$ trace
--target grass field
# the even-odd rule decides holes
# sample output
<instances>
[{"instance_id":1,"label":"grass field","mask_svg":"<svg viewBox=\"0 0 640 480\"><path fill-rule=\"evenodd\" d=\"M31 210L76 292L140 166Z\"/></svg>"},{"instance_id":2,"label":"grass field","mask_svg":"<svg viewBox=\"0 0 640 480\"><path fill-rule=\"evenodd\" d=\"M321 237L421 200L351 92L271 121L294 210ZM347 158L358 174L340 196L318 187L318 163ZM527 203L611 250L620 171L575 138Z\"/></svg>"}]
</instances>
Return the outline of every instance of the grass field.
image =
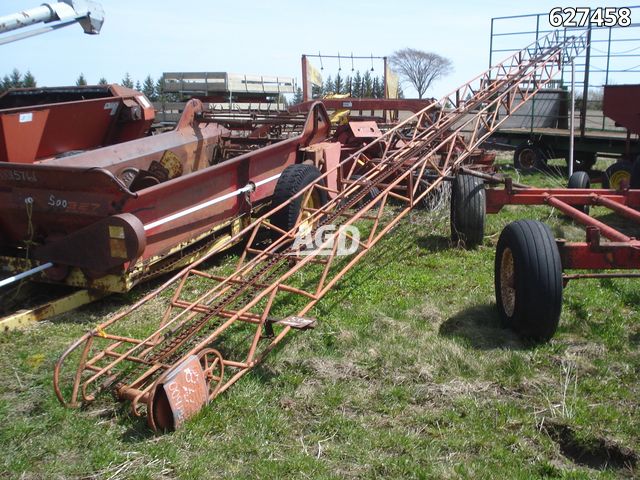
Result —
<instances>
[{"instance_id":1,"label":"grass field","mask_svg":"<svg viewBox=\"0 0 640 480\"><path fill-rule=\"evenodd\" d=\"M499 215L489 216L484 244L472 252L453 247L449 241L448 210L414 213L387 237L317 305L311 315L320 319L315 330L293 333L267 360L175 433L156 436L124 406L105 395L86 409L72 410L60 406L52 391L52 367L63 348L93 325L150 290L148 285L0 338L0 478L183 478L630 478L640 475L640 353L640 289L634 280L589 280L569 283L558 333L548 344L535 346L522 343L513 333L500 327L493 291L494 248L503 225L520 217L547 221L558 236L579 238L580 231L556 212L544 207L507 208ZM521 179L527 183L559 183L559 179L540 174ZM213 270L230 264L236 254L231 252L209 266Z\"/></svg>"}]
</instances>

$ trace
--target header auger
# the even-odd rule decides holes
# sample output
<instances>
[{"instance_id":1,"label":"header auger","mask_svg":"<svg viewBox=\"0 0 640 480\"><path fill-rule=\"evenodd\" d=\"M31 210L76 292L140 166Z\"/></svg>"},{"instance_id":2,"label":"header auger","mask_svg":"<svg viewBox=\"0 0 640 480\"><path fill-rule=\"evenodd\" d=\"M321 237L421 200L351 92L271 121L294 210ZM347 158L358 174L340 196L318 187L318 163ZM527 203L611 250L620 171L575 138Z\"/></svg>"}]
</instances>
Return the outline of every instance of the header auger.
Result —
<instances>
[{"instance_id":1,"label":"header auger","mask_svg":"<svg viewBox=\"0 0 640 480\"><path fill-rule=\"evenodd\" d=\"M303 159L284 170L278 181L270 209L228 241L244 238L247 243L234 272L224 278L199 269L209 255L191 265L139 301L93 329L68 348L55 366L54 386L61 403L71 406L91 402L102 390L114 390L119 399L129 399L134 415L146 415L150 426L156 430L174 429L249 371L293 329L311 328L315 320L307 317L313 307L389 231L439 185L457 175L476 153L479 145L513 112L547 85L561 69L564 59L577 55L585 45L585 39L553 32L408 118L385 133L362 132L360 145L323 142L313 145L318 163ZM160 301L168 303L155 327L145 330L139 320L145 308ZM349 227L363 220L360 239ZM347 242L354 246L348 255L340 255L340 248ZM312 248L298 239L310 236L318 240ZM451 228L464 231L464 222ZM394 210L384 208L393 201ZM336 159L336 150L345 153Z\"/></svg>"}]
</instances>

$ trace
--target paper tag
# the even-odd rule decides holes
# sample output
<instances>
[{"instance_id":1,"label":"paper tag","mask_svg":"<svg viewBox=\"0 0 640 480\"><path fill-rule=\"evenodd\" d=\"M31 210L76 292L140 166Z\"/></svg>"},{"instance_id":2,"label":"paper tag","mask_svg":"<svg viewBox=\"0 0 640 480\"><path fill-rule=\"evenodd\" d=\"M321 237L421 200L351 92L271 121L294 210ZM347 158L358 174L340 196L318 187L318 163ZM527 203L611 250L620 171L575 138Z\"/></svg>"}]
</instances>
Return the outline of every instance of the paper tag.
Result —
<instances>
[{"instance_id":1,"label":"paper tag","mask_svg":"<svg viewBox=\"0 0 640 480\"><path fill-rule=\"evenodd\" d=\"M111 110L110 115L113 116L116 114L119 105L118 102L107 102L109 103L105 103L104 108L106 110Z\"/></svg>"}]
</instances>

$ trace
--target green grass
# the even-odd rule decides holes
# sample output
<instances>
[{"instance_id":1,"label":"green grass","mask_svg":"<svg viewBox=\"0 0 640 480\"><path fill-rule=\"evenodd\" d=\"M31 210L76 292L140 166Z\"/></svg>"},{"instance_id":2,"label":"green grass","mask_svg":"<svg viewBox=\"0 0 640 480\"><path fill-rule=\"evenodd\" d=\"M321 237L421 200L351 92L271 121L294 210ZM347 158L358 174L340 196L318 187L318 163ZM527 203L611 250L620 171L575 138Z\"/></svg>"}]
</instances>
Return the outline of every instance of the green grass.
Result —
<instances>
[{"instance_id":1,"label":"green grass","mask_svg":"<svg viewBox=\"0 0 640 480\"><path fill-rule=\"evenodd\" d=\"M52 366L63 349L90 327L151 289L146 285L124 296L115 296L23 331L0 336L0 477L15 478L463 478L629 478L639 473L616 459L640 453L640 416L638 411L640 360L639 288L633 280L590 280L568 284L559 331L548 345L530 346L500 326L493 293L493 256L502 226L518 218L541 219L568 238L580 238L581 232L552 210L542 207L507 207L498 215L489 216L484 245L471 252L449 246L447 212L419 212L392 232L310 312L320 320L315 330L294 333L259 366L174 434L156 435L107 394L85 409L69 410L60 406L52 391ZM540 174L520 178L527 183L542 184L559 180ZM226 269L235 257L232 252L219 261Z\"/></svg>"}]
</instances>

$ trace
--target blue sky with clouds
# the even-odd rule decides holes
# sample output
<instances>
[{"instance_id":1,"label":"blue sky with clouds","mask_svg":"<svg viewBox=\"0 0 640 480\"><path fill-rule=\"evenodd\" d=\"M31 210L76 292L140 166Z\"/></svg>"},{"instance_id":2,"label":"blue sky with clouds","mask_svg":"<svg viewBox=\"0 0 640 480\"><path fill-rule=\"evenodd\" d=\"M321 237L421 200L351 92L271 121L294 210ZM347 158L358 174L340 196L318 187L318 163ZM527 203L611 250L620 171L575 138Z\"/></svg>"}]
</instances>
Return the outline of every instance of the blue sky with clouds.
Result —
<instances>
[{"instance_id":1,"label":"blue sky with clouds","mask_svg":"<svg viewBox=\"0 0 640 480\"><path fill-rule=\"evenodd\" d=\"M422 0L368 1L363 0L310 2L301 0L241 1L98 0L105 10L105 23L99 36L84 35L78 25L22 41L0 46L0 76L15 68L32 71L39 85L56 85L73 84L81 71L91 84L103 76L112 82L119 82L128 71L134 79L143 80L148 73L157 79L163 71L215 71L300 77L300 57L302 53L373 55L387 56L399 48L410 47L434 52L452 59L455 72L437 84L428 94L439 96L470 79L488 67L489 36L491 17L547 12L555 6L625 6L628 2L566 2L560 5L557 0L530 2L488 0L434 2ZM41 0L3 0L0 4L0 16L40 5ZM338 66L327 60L324 72L336 74ZM371 68L370 61L355 65L361 70ZM382 74L382 65L375 65L376 71ZM522 46L529 42L523 37Z\"/></svg>"}]
</instances>

